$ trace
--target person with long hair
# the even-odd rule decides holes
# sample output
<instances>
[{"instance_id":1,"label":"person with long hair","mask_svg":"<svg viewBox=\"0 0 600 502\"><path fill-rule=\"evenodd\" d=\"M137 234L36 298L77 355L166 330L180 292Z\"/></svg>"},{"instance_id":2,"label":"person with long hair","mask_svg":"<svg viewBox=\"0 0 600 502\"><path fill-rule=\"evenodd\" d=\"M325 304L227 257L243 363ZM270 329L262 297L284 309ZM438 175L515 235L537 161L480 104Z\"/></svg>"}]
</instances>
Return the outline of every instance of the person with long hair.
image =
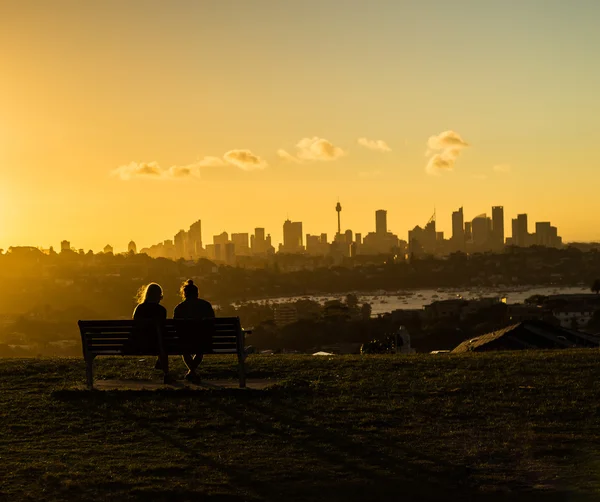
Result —
<instances>
[{"instance_id":1,"label":"person with long hair","mask_svg":"<svg viewBox=\"0 0 600 502\"><path fill-rule=\"evenodd\" d=\"M156 283L151 283L141 287L136 296L137 304L132 315L134 320L142 319L165 320L167 317L167 311L165 307L159 304L163 297L163 291L160 285ZM165 366L164 362L159 355L155 364L155 369L163 369Z\"/></svg>"},{"instance_id":2,"label":"person with long hair","mask_svg":"<svg viewBox=\"0 0 600 502\"><path fill-rule=\"evenodd\" d=\"M167 311L165 307L159 304L163 297L163 292L161 286L156 283L151 283L141 287L136 297L138 303L135 308L133 314L133 319L154 319L161 320L167 318Z\"/></svg>"},{"instance_id":3,"label":"person with long hair","mask_svg":"<svg viewBox=\"0 0 600 502\"><path fill-rule=\"evenodd\" d=\"M183 283L180 289L181 296L183 301L175 307L173 319L209 319L215 317L214 309L208 301L199 298L199 292L198 288L191 279ZM203 358L203 354L186 354L182 356L188 370L185 379L194 381L198 379L196 371Z\"/></svg>"}]
</instances>

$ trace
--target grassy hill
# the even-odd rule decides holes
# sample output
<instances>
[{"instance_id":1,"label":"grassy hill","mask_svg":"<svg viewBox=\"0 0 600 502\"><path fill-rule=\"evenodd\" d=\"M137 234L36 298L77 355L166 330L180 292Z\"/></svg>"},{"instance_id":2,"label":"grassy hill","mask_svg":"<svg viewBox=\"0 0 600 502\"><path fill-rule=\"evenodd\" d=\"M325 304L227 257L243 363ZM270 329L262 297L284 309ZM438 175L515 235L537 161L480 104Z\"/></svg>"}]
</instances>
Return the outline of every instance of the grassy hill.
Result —
<instances>
[{"instance_id":1,"label":"grassy hill","mask_svg":"<svg viewBox=\"0 0 600 502\"><path fill-rule=\"evenodd\" d=\"M588 350L521 353L473 354L461 356L350 356L327 358L304 356L249 356L249 378L273 378L280 382L266 390L239 390L81 391L74 388L84 380L84 365L79 359L0 359L0 500L133 500L288 501L313 500L344 501L375 500L598 500L600 496L600 352ZM97 359L97 378L147 378L158 375L150 359L124 358ZM201 370L207 378L236 377L233 357L208 357ZM174 369L183 375L179 360Z\"/></svg>"}]
</instances>

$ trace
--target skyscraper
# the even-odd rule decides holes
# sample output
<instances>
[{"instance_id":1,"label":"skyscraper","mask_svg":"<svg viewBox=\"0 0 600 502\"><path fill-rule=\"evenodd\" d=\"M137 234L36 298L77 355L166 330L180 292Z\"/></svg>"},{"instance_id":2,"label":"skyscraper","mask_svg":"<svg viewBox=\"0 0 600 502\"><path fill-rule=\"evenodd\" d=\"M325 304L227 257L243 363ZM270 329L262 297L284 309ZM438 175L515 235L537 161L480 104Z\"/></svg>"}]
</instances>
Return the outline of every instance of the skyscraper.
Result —
<instances>
[{"instance_id":1,"label":"skyscraper","mask_svg":"<svg viewBox=\"0 0 600 502\"><path fill-rule=\"evenodd\" d=\"M198 220L190 226L188 233L188 247L187 251L188 257L193 258L197 258L201 256L203 250L202 243L201 220Z\"/></svg>"},{"instance_id":2,"label":"skyscraper","mask_svg":"<svg viewBox=\"0 0 600 502\"><path fill-rule=\"evenodd\" d=\"M492 243L494 249L500 249L503 247L505 238L504 237L504 215L503 206L492 206Z\"/></svg>"},{"instance_id":3,"label":"skyscraper","mask_svg":"<svg viewBox=\"0 0 600 502\"><path fill-rule=\"evenodd\" d=\"M303 250L303 239L302 222L293 222L289 220L285 220L283 227L283 245L280 250L286 253L301 253Z\"/></svg>"},{"instance_id":4,"label":"skyscraper","mask_svg":"<svg viewBox=\"0 0 600 502\"><path fill-rule=\"evenodd\" d=\"M454 250L464 250L465 244L465 239L464 220L463 209L462 207L452 213L452 236L453 246L452 246Z\"/></svg>"},{"instance_id":5,"label":"skyscraper","mask_svg":"<svg viewBox=\"0 0 600 502\"><path fill-rule=\"evenodd\" d=\"M186 257L187 247L187 234L184 230L180 230L174 237L175 253L177 259Z\"/></svg>"},{"instance_id":6,"label":"skyscraper","mask_svg":"<svg viewBox=\"0 0 600 502\"><path fill-rule=\"evenodd\" d=\"M473 244L476 250L483 250L490 249L491 239L492 221L485 213L480 215L479 215L472 220L472 236Z\"/></svg>"},{"instance_id":7,"label":"skyscraper","mask_svg":"<svg viewBox=\"0 0 600 502\"><path fill-rule=\"evenodd\" d=\"M387 233L387 210L376 210L376 234L383 235Z\"/></svg>"},{"instance_id":8,"label":"skyscraper","mask_svg":"<svg viewBox=\"0 0 600 502\"><path fill-rule=\"evenodd\" d=\"M516 226L513 219L513 242L516 246L525 247L529 246L528 220L527 214L518 214L516 221Z\"/></svg>"}]
</instances>

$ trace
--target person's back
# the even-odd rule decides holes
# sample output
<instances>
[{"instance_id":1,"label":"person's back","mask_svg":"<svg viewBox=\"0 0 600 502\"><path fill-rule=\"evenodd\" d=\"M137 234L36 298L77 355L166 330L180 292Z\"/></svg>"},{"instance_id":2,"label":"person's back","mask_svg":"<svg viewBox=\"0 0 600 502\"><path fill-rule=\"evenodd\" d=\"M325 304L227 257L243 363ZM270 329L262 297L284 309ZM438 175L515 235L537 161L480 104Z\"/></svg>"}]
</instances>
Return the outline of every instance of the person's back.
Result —
<instances>
[{"instance_id":1,"label":"person's back","mask_svg":"<svg viewBox=\"0 0 600 502\"><path fill-rule=\"evenodd\" d=\"M146 319L153 320L165 320L167 317L167 309L159 303L163 297L162 288L157 283L150 283L139 290L137 297L139 303L135 308L133 314L133 319L136 320ZM155 364L155 369L167 368L167 361L164 361L162 357L159 356Z\"/></svg>"},{"instance_id":2,"label":"person's back","mask_svg":"<svg viewBox=\"0 0 600 502\"><path fill-rule=\"evenodd\" d=\"M180 291L184 300L174 308L174 319L205 319L214 318L215 314L212 306L209 302L198 297L199 292L197 287L192 280L188 280L182 286ZM203 354L183 354L183 359L188 368L188 372L186 375L186 379L194 381L198 378L195 373L196 370L203 358Z\"/></svg>"},{"instance_id":3,"label":"person's back","mask_svg":"<svg viewBox=\"0 0 600 502\"><path fill-rule=\"evenodd\" d=\"M214 318L215 316L214 310L212 306L208 301L198 298L187 298L175 307L173 317L176 319L197 319Z\"/></svg>"},{"instance_id":4,"label":"person's back","mask_svg":"<svg viewBox=\"0 0 600 502\"><path fill-rule=\"evenodd\" d=\"M144 302L137 305L134 311L133 316L133 320L144 319L153 319L162 320L167 318L167 311L165 307L157 303L149 302Z\"/></svg>"}]
</instances>

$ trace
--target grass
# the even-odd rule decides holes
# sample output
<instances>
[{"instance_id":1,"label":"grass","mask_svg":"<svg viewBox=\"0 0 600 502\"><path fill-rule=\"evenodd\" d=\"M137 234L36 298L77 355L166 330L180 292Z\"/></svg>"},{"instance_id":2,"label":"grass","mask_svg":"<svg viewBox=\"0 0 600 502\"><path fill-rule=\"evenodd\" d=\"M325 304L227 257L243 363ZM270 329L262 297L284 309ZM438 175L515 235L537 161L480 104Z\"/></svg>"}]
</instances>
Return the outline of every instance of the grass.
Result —
<instances>
[{"instance_id":1,"label":"grass","mask_svg":"<svg viewBox=\"0 0 600 502\"><path fill-rule=\"evenodd\" d=\"M296 501L313 500L344 501L375 500L598 500L600 492L600 352L592 350L575 350L438 356L350 356L327 358L304 356L249 356L249 378L271 378L279 382L266 390L229 390L87 391L75 390L84 380L84 364L78 359L0 359L0 500L123 500ZM136 358L98 358L96 378L157 378L151 358L141 362ZM207 357L201 369L206 378L236 378L234 357ZM184 374L180 361L176 361L175 371Z\"/></svg>"}]
</instances>

